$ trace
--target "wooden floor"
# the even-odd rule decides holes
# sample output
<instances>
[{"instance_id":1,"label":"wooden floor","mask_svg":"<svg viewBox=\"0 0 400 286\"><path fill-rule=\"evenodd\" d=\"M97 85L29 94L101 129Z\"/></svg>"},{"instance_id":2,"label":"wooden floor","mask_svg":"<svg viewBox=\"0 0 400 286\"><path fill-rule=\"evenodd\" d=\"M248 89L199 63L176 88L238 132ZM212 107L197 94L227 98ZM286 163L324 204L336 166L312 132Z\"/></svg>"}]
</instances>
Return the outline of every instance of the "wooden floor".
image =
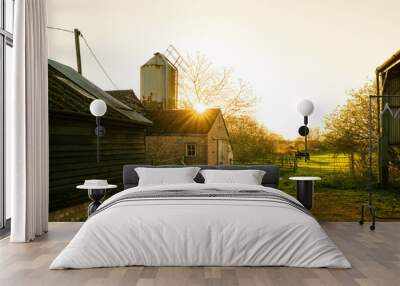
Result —
<instances>
[{"instance_id":1,"label":"wooden floor","mask_svg":"<svg viewBox=\"0 0 400 286\"><path fill-rule=\"evenodd\" d=\"M7 237L0 241L0 286L35 285L69 286L80 285L138 285L142 286L165 285L169 286L190 285L253 285L257 286L266 285L371 285L400 285L400 222L392 222L378 223L375 233L369 230L368 225L360 226L356 223L331 223L322 223L324 228L351 262L354 268L348 270L334 269L310 269L279 267L133 267L78 270L48 270L48 266L81 226L81 223L50 223L50 229L47 235L29 244L10 244Z\"/></svg>"}]
</instances>

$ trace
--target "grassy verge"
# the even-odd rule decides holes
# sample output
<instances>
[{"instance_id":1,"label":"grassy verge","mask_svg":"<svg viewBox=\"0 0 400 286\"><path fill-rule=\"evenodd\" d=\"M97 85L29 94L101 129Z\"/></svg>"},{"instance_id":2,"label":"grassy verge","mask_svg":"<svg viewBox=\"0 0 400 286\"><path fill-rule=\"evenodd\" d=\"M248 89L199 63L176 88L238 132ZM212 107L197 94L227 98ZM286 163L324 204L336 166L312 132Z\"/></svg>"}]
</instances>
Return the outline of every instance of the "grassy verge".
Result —
<instances>
[{"instance_id":1,"label":"grassy verge","mask_svg":"<svg viewBox=\"0 0 400 286\"><path fill-rule=\"evenodd\" d=\"M311 160L306 162L299 159L296 172L291 168L285 168L281 165L281 176L280 189L285 192L295 197L296 193L295 182L289 180L289 176L302 176L309 175L322 177L322 181L316 182L315 204L312 212L317 219L325 221L358 221L360 217L360 208L363 203L367 202L367 179L363 177L355 177L349 176L349 164L348 157L344 155L336 155L329 153L324 154L311 155ZM376 207L379 216L393 216L400 217L400 193L399 188L395 189L376 189L373 202ZM50 221L82 221L86 220L88 203L78 205L55 211L50 213ZM268 162L247 162L247 164L268 164Z\"/></svg>"},{"instance_id":2,"label":"grassy verge","mask_svg":"<svg viewBox=\"0 0 400 286\"><path fill-rule=\"evenodd\" d=\"M358 221L360 218L360 209L362 204L368 201L367 182L365 178L352 178L341 173L322 175L308 170L306 171L294 174L293 172L283 172L280 187L281 190L295 197L296 193L295 182L288 179L291 175L313 175L322 177L321 181L316 182L315 188L314 207L312 210L313 215L319 220L326 221ZM377 210L377 215L383 217L400 217L400 193L398 189L381 189L375 188L373 195L373 202Z\"/></svg>"},{"instance_id":3,"label":"grassy verge","mask_svg":"<svg viewBox=\"0 0 400 286\"><path fill-rule=\"evenodd\" d=\"M289 176L303 176L308 175L321 177L323 180L316 183L315 204L312 212L317 219L325 221L358 221L360 218L360 208L363 203L367 202L367 178L350 176L349 160L346 155L337 155L330 153L322 153L320 154L313 154L310 161L298 160L296 172L293 169L281 164L281 176L280 189L285 192L295 197L296 195L295 182L289 180ZM400 217L400 188L382 189L375 188L373 198L373 202L377 209L377 214L382 217L393 216ZM87 208L88 203L82 204L52 212L50 214L50 221L84 221L87 216ZM279 160L275 161L262 160L253 162L242 162L242 164L278 164L283 163Z\"/></svg>"},{"instance_id":4,"label":"grassy verge","mask_svg":"<svg viewBox=\"0 0 400 286\"><path fill-rule=\"evenodd\" d=\"M87 209L89 202L87 203L79 204L77 205L65 208L50 212L49 215L49 221L58 221L56 222L65 221L71 222L78 221L85 221L87 218Z\"/></svg>"},{"instance_id":5,"label":"grassy verge","mask_svg":"<svg viewBox=\"0 0 400 286\"><path fill-rule=\"evenodd\" d=\"M366 188L352 188L355 186L344 188L338 188L332 180L324 182L324 180L316 184L315 202L315 206L312 211L313 215L319 220L326 221L358 221L360 217L360 208L362 204L367 201L367 193ZM377 190L374 194L374 202L379 216L393 216L400 217L400 196L398 191L392 190ZM50 221L82 221L86 220L87 214L87 207L88 203L78 205L55 211L50 213ZM287 173L282 176L280 186L281 190L293 196L296 196L295 186L295 182L288 180L291 173ZM346 182L341 182L341 184L346 185Z\"/></svg>"}]
</instances>

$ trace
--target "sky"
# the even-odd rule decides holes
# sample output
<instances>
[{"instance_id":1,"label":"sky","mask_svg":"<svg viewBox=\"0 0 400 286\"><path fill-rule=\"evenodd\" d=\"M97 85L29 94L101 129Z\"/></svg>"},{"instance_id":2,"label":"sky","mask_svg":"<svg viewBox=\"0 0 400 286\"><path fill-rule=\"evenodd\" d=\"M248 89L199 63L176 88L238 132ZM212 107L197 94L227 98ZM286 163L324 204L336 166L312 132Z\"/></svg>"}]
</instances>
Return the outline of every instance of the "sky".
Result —
<instances>
[{"instance_id":1,"label":"sky","mask_svg":"<svg viewBox=\"0 0 400 286\"><path fill-rule=\"evenodd\" d=\"M132 89L140 95L140 67L156 52L164 52L171 43L184 55L200 52L208 57L215 67L233 67L235 77L249 82L257 99L255 118L270 130L281 134L288 139L295 138L302 119L296 108L298 102L305 98L314 101L315 109L309 120L309 127L323 127L324 118L338 106L344 104L351 89L359 87L368 79L373 79L375 68L400 49L399 26L400 1L396 0L250 0L112 0L48 0L48 26L69 29L79 28L119 89ZM76 68L76 61L73 34L49 29L49 57ZM84 76L105 90L114 89L95 62L82 42L82 67Z\"/></svg>"}]
</instances>

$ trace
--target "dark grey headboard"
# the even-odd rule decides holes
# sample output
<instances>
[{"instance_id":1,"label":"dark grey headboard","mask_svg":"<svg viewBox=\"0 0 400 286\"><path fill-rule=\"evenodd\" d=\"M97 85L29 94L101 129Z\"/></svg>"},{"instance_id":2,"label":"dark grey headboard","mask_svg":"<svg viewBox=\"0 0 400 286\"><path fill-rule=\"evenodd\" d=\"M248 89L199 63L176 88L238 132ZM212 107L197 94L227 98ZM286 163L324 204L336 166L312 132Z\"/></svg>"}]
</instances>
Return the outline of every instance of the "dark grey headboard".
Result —
<instances>
[{"instance_id":1,"label":"dark grey headboard","mask_svg":"<svg viewBox=\"0 0 400 286\"><path fill-rule=\"evenodd\" d=\"M267 173L263 176L262 185L267 187L278 188L279 184L280 173L278 167L274 165L242 165L244 166L236 165L218 165L214 166L204 165L196 165L202 169L211 169L234 170L243 170L250 169L259 170L263 170ZM139 178L135 170L136 167L155 167L159 168L161 167L165 168L178 167L187 167L182 165L165 165L161 166L141 165L125 165L123 168L123 178L124 190L138 185ZM204 179L200 173L196 176L195 181L198 183L204 183Z\"/></svg>"}]
</instances>

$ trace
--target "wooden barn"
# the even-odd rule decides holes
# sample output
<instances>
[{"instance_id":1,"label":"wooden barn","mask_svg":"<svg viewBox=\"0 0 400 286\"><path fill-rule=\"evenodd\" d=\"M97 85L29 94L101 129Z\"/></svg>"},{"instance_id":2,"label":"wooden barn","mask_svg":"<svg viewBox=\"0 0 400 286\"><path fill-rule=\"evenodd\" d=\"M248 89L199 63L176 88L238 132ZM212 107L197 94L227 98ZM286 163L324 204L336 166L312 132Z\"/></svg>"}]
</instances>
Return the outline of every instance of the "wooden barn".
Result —
<instances>
[{"instance_id":1,"label":"wooden barn","mask_svg":"<svg viewBox=\"0 0 400 286\"><path fill-rule=\"evenodd\" d=\"M201 113L188 109L174 109L176 110L153 111L149 111L145 114L153 121L153 126L147 129L146 143L147 159L153 164L175 164L179 163L189 165L195 164L214 165L223 165L232 164L233 160L233 154L229 139L229 135L220 109L207 109L205 112Z\"/></svg>"},{"instance_id":2,"label":"wooden barn","mask_svg":"<svg viewBox=\"0 0 400 286\"><path fill-rule=\"evenodd\" d=\"M141 114L145 114L145 107L132 89L127 89L129 90L113 90L105 91L109 94L116 99L120 101L130 107L136 111Z\"/></svg>"},{"instance_id":3,"label":"wooden barn","mask_svg":"<svg viewBox=\"0 0 400 286\"><path fill-rule=\"evenodd\" d=\"M377 79L377 90L378 94L383 96L380 102L380 110L383 114L380 117L380 129L379 152L379 174L380 182L384 183L388 183L390 178L398 177L400 174L400 51L399 51L391 57L376 69Z\"/></svg>"},{"instance_id":4,"label":"wooden barn","mask_svg":"<svg viewBox=\"0 0 400 286\"><path fill-rule=\"evenodd\" d=\"M101 179L106 179L111 183L122 187L122 168L123 164L145 163L145 128L151 125L151 121L138 112L133 108L125 104L89 81L73 69L56 61L49 60L49 134L50 148L49 152L50 174L50 211L88 200L86 192L76 190L75 186L82 183L86 179L96 178ZM96 159L96 137L94 131L96 126L95 119L90 113L89 106L93 99L103 99L107 105L107 111L101 122L106 129L106 135L100 139L100 164Z\"/></svg>"}]
</instances>

